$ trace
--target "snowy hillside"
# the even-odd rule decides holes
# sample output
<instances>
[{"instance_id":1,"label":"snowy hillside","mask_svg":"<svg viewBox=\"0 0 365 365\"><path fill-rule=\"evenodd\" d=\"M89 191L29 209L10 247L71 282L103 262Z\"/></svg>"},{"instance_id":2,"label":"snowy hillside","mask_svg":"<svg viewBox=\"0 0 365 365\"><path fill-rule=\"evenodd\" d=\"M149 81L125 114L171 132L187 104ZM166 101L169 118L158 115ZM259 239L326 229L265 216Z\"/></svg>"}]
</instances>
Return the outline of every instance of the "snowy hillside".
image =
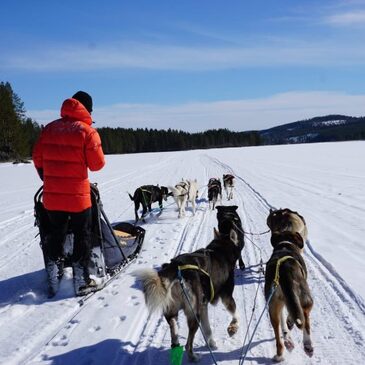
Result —
<instances>
[{"instance_id":1,"label":"snowy hillside","mask_svg":"<svg viewBox=\"0 0 365 365\"><path fill-rule=\"evenodd\" d=\"M142 184L174 185L182 178L197 178L200 187L197 213L193 217L189 207L185 218L178 219L175 205L171 197L165 205L166 209L160 217L151 217L143 227L147 230L144 246L139 257L107 287L94 295L82 307L73 295L71 273L67 272L62 282L60 291L52 301L46 298L45 272L33 216L33 195L41 184L32 165L1 164L0 259L0 364L93 364L136 365L169 364L170 335L167 323L159 314L149 316L145 306L142 292L130 273L139 268L158 267L179 253L188 252L207 245L213 237L213 229L216 225L216 212L208 209L206 185L210 177L221 177L224 172L236 175L236 185L232 204L238 205L245 232L262 232L267 230L266 219L270 208L288 207L301 213L307 221L310 241L304 256L308 269L309 283L314 299L312 322L313 358L308 358L304 353L299 330L292 331L296 346L292 353L285 353L286 359L282 364L365 364L365 358L365 188L365 164L361 162L365 152L365 142L321 144L259 147L115 156L107 156L107 166L100 172L91 174L91 181L98 182L105 210L111 222L131 221L134 216L132 203L127 194ZM268 235L247 237L243 255L247 268L244 272L236 269L234 294L240 316L240 329L234 337L229 338L226 332L230 317L221 304L209 308L212 327L218 347L214 354L219 364L231 365L238 364L257 292L256 307L249 332L250 336L264 306L263 279L259 271L260 258L267 261L272 251ZM260 324L244 364L270 364L275 351L274 335L266 312ZM201 365L213 364L200 332L195 339L195 348L202 356ZM187 332L185 317L181 314L179 321L181 344L185 343ZM223 204L229 204L224 197Z\"/></svg>"},{"instance_id":2,"label":"snowy hillside","mask_svg":"<svg viewBox=\"0 0 365 365\"><path fill-rule=\"evenodd\" d=\"M264 144L283 144L317 142L341 141L354 140L362 140L365 132L365 121L364 117L353 117L342 115L327 115L281 125L268 129L260 131L261 138Z\"/></svg>"}]
</instances>

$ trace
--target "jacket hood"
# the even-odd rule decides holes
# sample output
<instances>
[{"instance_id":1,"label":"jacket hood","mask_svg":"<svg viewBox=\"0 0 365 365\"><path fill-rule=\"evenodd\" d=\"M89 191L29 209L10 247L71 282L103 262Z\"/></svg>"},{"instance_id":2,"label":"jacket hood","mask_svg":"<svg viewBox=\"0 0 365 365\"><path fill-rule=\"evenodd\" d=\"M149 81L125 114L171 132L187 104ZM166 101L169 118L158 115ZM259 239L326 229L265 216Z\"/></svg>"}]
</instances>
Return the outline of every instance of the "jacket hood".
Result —
<instances>
[{"instance_id":1,"label":"jacket hood","mask_svg":"<svg viewBox=\"0 0 365 365\"><path fill-rule=\"evenodd\" d=\"M92 124L92 119L90 114L87 110L83 105L82 103L75 99L71 98L69 98L64 101L61 108L61 117L63 118L67 118L73 121L80 121L90 125Z\"/></svg>"}]
</instances>

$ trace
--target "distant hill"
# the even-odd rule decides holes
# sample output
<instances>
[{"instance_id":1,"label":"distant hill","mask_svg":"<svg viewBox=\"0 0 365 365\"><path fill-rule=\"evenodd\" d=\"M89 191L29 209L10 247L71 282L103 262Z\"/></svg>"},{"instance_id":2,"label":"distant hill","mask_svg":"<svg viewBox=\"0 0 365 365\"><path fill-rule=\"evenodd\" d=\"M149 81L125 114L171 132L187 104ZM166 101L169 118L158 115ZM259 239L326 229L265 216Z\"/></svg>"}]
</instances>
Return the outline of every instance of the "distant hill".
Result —
<instances>
[{"instance_id":1,"label":"distant hill","mask_svg":"<svg viewBox=\"0 0 365 365\"><path fill-rule=\"evenodd\" d=\"M305 143L352 140L358 140L365 139L365 117L353 117L342 115L330 115L326 116L318 117L282 125L268 129L259 131L259 134L261 138L261 143L266 145L271 144L286 144Z\"/></svg>"}]
</instances>

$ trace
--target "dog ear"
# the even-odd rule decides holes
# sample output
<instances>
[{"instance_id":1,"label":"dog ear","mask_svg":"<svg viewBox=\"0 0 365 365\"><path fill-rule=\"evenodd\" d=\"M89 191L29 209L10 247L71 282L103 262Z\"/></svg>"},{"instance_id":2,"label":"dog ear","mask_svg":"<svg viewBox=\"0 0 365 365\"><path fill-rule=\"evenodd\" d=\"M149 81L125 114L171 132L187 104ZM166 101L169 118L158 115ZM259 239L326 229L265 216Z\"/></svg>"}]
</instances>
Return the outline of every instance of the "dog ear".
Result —
<instances>
[{"instance_id":1,"label":"dog ear","mask_svg":"<svg viewBox=\"0 0 365 365\"><path fill-rule=\"evenodd\" d=\"M237 247L238 242L238 238L237 234L235 230L231 229L230 232L230 239Z\"/></svg>"},{"instance_id":2,"label":"dog ear","mask_svg":"<svg viewBox=\"0 0 365 365\"><path fill-rule=\"evenodd\" d=\"M303 237L299 234L301 233L296 232L294 236L295 237L294 240L296 242L294 242L297 246L298 248L303 249L304 247L304 242Z\"/></svg>"},{"instance_id":3,"label":"dog ear","mask_svg":"<svg viewBox=\"0 0 365 365\"><path fill-rule=\"evenodd\" d=\"M221 236L218 230L214 227L214 239L220 239Z\"/></svg>"}]
</instances>

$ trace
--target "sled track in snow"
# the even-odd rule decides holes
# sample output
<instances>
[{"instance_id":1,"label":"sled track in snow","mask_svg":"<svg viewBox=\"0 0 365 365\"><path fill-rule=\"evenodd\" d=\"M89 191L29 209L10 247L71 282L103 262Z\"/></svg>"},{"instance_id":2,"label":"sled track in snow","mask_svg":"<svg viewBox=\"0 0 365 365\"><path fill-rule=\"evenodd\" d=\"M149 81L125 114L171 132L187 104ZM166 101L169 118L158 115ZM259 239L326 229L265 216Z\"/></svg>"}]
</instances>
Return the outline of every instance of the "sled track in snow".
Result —
<instances>
[{"instance_id":1,"label":"sled track in snow","mask_svg":"<svg viewBox=\"0 0 365 365\"><path fill-rule=\"evenodd\" d=\"M61 332L68 324L72 324L74 319L78 316L80 312L85 310L90 303L93 297L99 294L108 287L111 283L120 278L120 277L138 258L137 255L133 260L129 261L126 266L124 266L122 270L114 276L109 279L106 287L100 291L94 292L87 296L82 298L78 297L72 298L72 308L68 313L63 316L62 315L61 324L48 335L46 340L42 341L42 343L38 344L35 350L19 363L24 365L28 364L31 360L35 359L39 354L39 350L48 346ZM119 281L119 285L126 281L126 278L124 278Z\"/></svg>"},{"instance_id":2,"label":"sled track in snow","mask_svg":"<svg viewBox=\"0 0 365 365\"><path fill-rule=\"evenodd\" d=\"M340 285L356 303L361 311L365 314L365 304L363 300L350 288L346 282L327 260L325 258L315 251L309 240L307 246L309 250L317 262L318 267L323 271L328 271L330 275L327 275L327 279L335 280L337 286ZM277 209L272 205L257 191L244 179L236 174L229 166L222 163L215 159L216 162L225 167L240 180L245 184L257 199L260 202L265 206L270 209ZM333 279L330 278L332 275Z\"/></svg>"},{"instance_id":3,"label":"sled track in snow","mask_svg":"<svg viewBox=\"0 0 365 365\"><path fill-rule=\"evenodd\" d=\"M313 256L318 262L319 265L323 266L322 270L326 270L334 277L337 282L337 285L341 285L344 290L349 294L359 307L363 314L365 314L365 304L361 298L348 286L346 282L338 273L332 266L330 263L325 260L323 256L317 253L309 241L308 242L307 247ZM253 194L254 197L268 209L277 209L269 203L267 199L265 198L258 192L244 179L235 173L231 167L225 164L214 158L211 158L214 162L221 166L231 173L245 184ZM266 216L265 219L266 222Z\"/></svg>"},{"instance_id":4,"label":"sled track in snow","mask_svg":"<svg viewBox=\"0 0 365 365\"><path fill-rule=\"evenodd\" d=\"M345 343L353 343L352 360L361 362L365 357L364 340L361 329L365 328L364 310L365 306L361 298L352 290L331 265L319 254L314 250L310 242L308 242L305 257L309 273L310 286L312 290L315 303L313 312L320 311L322 323L315 318L312 322L314 325L313 332L317 332L322 326L330 326L328 330L329 334L323 334L325 340L319 341L314 340L314 344L315 350L319 348L323 350L322 352L326 354L326 340L338 337L341 338L345 348L339 348L333 349L326 359L327 363L334 364L338 363L338 359L342 358L346 347ZM245 203L248 199L243 195L249 193L253 199L257 201L258 205L251 207L260 211L260 206L264 208L260 215L266 210L266 216L263 216L263 222L266 222L266 217L270 208L275 209L264 196L257 191L244 179L236 174L231 167L214 158L210 159L226 170L231 173L247 187L243 190L235 188L235 193L242 199L244 212L243 217L243 225L248 224L249 229L257 223L252 221L250 217L252 212L248 211ZM268 237L265 243L260 247L268 260L271 254L271 248ZM260 313L266 301L258 299L259 312ZM296 332L293 337L297 344L302 342L300 338ZM250 243L245 239L246 244L244 250ZM256 336L258 337L260 332L260 327ZM257 232L260 230L254 229L252 230ZM263 297L263 286L262 288L262 299ZM314 358L318 356L316 352ZM307 359L309 364L311 359ZM341 327L341 331L337 330Z\"/></svg>"},{"instance_id":5,"label":"sled track in snow","mask_svg":"<svg viewBox=\"0 0 365 365\"><path fill-rule=\"evenodd\" d=\"M234 172L234 170L228 165L222 162L216 158L207 155L206 157L219 166L225 171L230 173L245 184L254 194L257 198L263 205L267 207L267 210L271 209L275 209L275 207L270 204L261 194L257 191L243 178Z\"/></svg>"},{"instance_id":6,"label":"sled track in snow","mask_svg":"<svg viewBox=\"0 0 365 365\"><path fill-rule=\"evenodd\" d=\"M30 242L25 243L12 252L9 256L7 253L6 258L0 257L0 262L3 262L0 266L0 270L12 264L13 264L14 257L15 258L27 251L28 249L34 245L38 244L39 246L39 238L35 237L34 238L29 241ZM17 231L10 235L6 236L6 239L1 243L8 242L14 242L15 238L19 237L30 229L26 226L21 229L18 229Z\"/></svg>"}]
</instances>

